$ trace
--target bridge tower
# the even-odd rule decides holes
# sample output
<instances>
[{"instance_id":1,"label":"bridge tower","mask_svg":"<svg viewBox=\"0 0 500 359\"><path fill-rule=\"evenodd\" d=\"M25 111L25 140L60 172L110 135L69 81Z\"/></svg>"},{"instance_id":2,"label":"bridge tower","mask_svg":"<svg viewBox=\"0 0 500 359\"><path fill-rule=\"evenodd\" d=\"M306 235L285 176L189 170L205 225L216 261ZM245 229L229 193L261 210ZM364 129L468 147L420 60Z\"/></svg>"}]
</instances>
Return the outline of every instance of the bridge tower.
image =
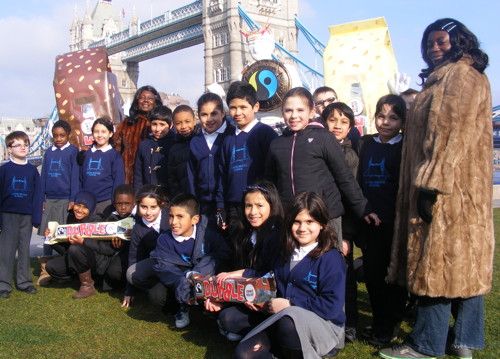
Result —
<instances>
[{"instance_id":1,"label":"bridge tower","mask_svg":"<svg viewBox=\"0 0 500 359\"><path fill-rule=\"evenodd\" d=\"M297 56L297 29L293 18L298 12L298 0L203 0L203 30L205 46L205 86L217 82L226 90L231 82L237 80L244 68L254 62L246 43L246 39L239 30L249 31L248 27L238 12L238 3L253 20L262 27L270 25L269 30L277 42L293 54Z\"/></svg>"},{"instance_id":2,"label":"bridge tower","mask_svg":"<svg viewBox=\"0 0 500 359\"><path fill-rule=\"evenodd\" d=\"M76 6L70 31L70 52L77 51L88 48L90 44L124 30L121 16L115 11L111 0L98 0L94 10L90 13L89 0L86 0L86 9L85 14L82 20L79 19ZM110 55L109 58L113 73L117 76L117 81L120 93L124 102L131 102L136 91L139 74L139 67L138 62L130 61L122 63L121 54ZM137 25L137 18L133 15L130 26Z\"/></svg>"}]
</instances>

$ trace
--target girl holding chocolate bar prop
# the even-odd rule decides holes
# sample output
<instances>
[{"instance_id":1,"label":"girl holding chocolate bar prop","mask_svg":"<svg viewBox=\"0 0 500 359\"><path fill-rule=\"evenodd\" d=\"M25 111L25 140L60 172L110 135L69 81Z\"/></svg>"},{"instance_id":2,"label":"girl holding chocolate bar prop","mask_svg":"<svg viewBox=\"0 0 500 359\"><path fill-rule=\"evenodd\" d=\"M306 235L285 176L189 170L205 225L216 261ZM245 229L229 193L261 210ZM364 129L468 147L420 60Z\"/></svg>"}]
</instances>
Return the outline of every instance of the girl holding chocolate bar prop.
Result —
<instances>
[{"instance_id":1,"label":"girl holding chocolate bar prop","mask_svg":"<svg viewBox=\"0 0 500 359\"><path fill-rule=\"evenodd\" d=\"M102 217L107 207L111 205L114 191L118 186L124 183L124 162L119 152L112 148L114 129L112 122L108 119L104 118L97 118L92 125L92 133L94 140L92 148L84 152L83 157L83 163L80 169L80 179L82 189L86 189L94 193L97 198L96 213Z\"/></svg>"},{"instance_id":2,"label":"girl holding chocolate bar prop","mask_svg":"<svg viewBox=\"0 0 500 359\"><path fill-rule=\"evenodd\" d=\"M49 260L46 265L46 269L52 278L64 281L72 280L77 275L81 283L79 291L72 296L76 299L89 297L95 293L94 282L92 278L92 272L103 274L107 266L106 258L109 258L104 254L110 254L109 259L110 260L115 251L110 244L110 241L99 241L77 235L70 235L68 242L58 243L51 246L62 255ZM67 224L84 223L92 223L102 221L100 217L95 214L96 202L96 198L94 194L87 190L81 190L76 194L73 208L67 219Z\"/></svg>"},{"instance_id":3,"label":"girl holding chocolate bar prop","mask_svg":"<svg viewBox=\"0 0 500 359\"><path fill-rule=\"evenodd\" d=\"M264 308L271 316L258 325L244 337L235 350L236 358L319 358L333 354L344 345L344 329L345 315L343 310L345 293L346 266L341 254L336 235L331 224L327 207L322 198L314 192L302 192L291 201L285 218L280 259L276 263L274 270L277 289L277 298L269 300Z\"/></svg>"},{"instance_id":4,"label":"girl holding chocolate bar prop","mask_svg":"<svg viewBox=\"0 0 500 359\"><path fill-rule=\"evenodd\" d=\"M235 267L240 269L230 272L223 272L217 275L217 282L221 283L228 279L242 277L248 278L255 277L260 277L271 271L279 251L279 243L280 231L283 218L283 210L277 190L271 182L265 181L260 181L248 187L242 202L243 210L242 218L236 226L235 233L239 233L233 240L233 248L235 248ZM253 325L247 324L240 319L254 313L243 305L234 305L222 310L219 316L220 332L232 341L240 340L244 334L250 330ZM210 311L219 311L228 303L212 302L208 298L205 302L205 308Z\"/></svg>"},{"instance_id":5,"label":"girl holding chocolate bar prop","mask_svg":"<svg viewBox=\"0 0 500 359\"><path fill-rule=\"evenodd\" d=\"M164 194L160 186L152 185L146 185L138 190L136 197L137 210L138 218L133 229L128 258L128 267L126 275L127 280L127 284L124 298L122 302L122 307L128 307L132 304L137 288L147 292L149 299L152 303L164 307L167 296L166 287L162 284L156 276L153 270L153 262L149 254L156 248L157 238L169 228L169 219L168 199Z\"/></svg>"}]
</instances>

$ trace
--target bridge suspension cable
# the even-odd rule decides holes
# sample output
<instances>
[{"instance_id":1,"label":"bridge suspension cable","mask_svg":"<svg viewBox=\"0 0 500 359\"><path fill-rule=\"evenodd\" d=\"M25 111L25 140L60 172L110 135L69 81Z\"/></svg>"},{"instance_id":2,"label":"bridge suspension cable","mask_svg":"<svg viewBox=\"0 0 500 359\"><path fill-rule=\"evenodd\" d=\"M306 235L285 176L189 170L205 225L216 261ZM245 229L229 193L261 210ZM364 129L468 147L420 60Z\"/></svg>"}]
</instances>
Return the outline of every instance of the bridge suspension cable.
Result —
<instances>
[{"instance_id":1,"label":"bridge suspension cable","mask_svg":"<svg viewBox=\"0 0 500 359\"><path fill-rule=\"evenodd\" d=\"M283 46L276 42L275 41L275 46L281 51L291 58L294 61L307 69L307 72L309 72L316 76L323 78L323 74L309 66L287 50ZM250 16L248 13L247 14L241 5L242 4L238 4L238 12L241 18L244 20L251 30L256 30L261 28ZM279 61L274 55L273 54L273 59ZM314 38L316 37L310 35Z\"/></svg>"}]
</instances>

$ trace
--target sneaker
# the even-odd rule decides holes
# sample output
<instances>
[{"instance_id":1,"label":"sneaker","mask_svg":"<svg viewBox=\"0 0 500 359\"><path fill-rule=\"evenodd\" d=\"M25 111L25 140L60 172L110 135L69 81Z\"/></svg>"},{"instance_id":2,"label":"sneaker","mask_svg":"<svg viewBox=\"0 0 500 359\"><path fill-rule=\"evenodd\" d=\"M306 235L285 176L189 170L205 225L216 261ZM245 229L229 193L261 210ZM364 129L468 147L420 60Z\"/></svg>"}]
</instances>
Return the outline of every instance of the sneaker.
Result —
<instances>
[{"instance_id":1,"label":"sneaker","mask_svg":"<svg viewBox=\"0 0 500 359\"><path fill-rule=\"evenodd\" d=\"M356 328L352 327L346 327L345 330L345 341L348 342L352 343L356 341Z\"/></svg>"},{"instance_id":2,"label":"sneaker","mask_svg":"<svg viewBox=\"0 0 500 359\"><path fill-rule=\"evenodd\" d=\"M180 329L184 328L189 325L190 321L189 316L189 312L187 308L183 307L181 307L179 311L175 314L175 324L176 328Z\"/></svg>"},{"instance_id":3,"label":"sneaker","mask_svg":"<svg viewBox=\"0 0 500 359\"><path fill-rule=\"evenodd\" d=\"M420 353L403 343L404 344L399 344L392 347L383 349L379 351L379 356L383 358L394 359L435 359L435 356L430 356Z\"/></svg>"},{"instance_id":4,"label":"sneaker","mask_svg":"<svg viewBox=\"0 0 500 359\"><path fill-rule=\"evenodd\" d=\"M446 349L446 353L447 355L462 359L472 359L472 350L464 347L462 347L452 344L453 345L448 345Z\"/></svg>"}]
</instances>

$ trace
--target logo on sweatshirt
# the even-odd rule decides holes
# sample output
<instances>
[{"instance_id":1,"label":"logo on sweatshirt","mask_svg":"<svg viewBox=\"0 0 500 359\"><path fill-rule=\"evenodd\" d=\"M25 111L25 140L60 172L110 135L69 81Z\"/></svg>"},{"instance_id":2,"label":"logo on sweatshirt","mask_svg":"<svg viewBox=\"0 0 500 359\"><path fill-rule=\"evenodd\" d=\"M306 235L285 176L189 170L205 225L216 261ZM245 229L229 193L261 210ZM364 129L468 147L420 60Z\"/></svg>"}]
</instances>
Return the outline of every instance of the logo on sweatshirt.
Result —
<instances>
[{"instance_id":1,"label":"logo on sweatshirt","mask_svg":"<svg viewBox=\"0 0 500 359\"><path fill-rule=\"evenodd\" d=\"M16 198L23 198L28 196L27 191L27 181L26 177L19 179L14 176L13 177L11 183L9 187L9 191L11 191L11 195Z\"/></svg>"},{"instance_id":2,"label":"logo on sweatshirt","mask_svg":"<svg viewBox=\"0 0 500 359\"><path fill-rule=\"evenodd\" d=\"M55 178L56 178L62 175L62 159L60 158L57 160L51 159L49 166L49 169L47 173L48 177Z\"/></svg>"},{"instance_id":3,"label":"logo on sweatshirt","mask_svg":"<svg viewBox=\"0 0 500 359\"><path fill-rule=\"evenodd\" d=\"M315 138L308 138L308 142L311 143L314 139Z\"/></svg>"},{"instance_id":4,"label":"logo on sweatshirt","mask_svg":"<svg viewBox=\"0 0 500 359\"><path fill-rule=\"evenodd\" d=\"M310 270L309 272L305 278L304 279L312 289L316 290L317 288L317 275L312 274L312 273Z\"/></svg>"},{"instance_id":5,"label":"logo on sweatshirt","mask_svg":"<svg viewBox=\"0 0 500 359\"><path fill-rule=\"evenodd\" d=\"M91 157L90 158L89 163L88 163L86 172L87 176L92 177L99 176L104 169L102 165L102 158L100 158L96 160Z\"/></svg>"},{"instance_id":6,"label":"logo on sweatshirt","mask_svg":"<svg viewBox=\"0 0 500 359\"><path fill-rule=\"evenodd\" d=\"M367 169L363 173L363 179L365 183L368 187L377 188L385 184L390 175L387 170L385 164L385 157L380 162L376 162L371 158L370 158Z\"/></svg>"}]
</instances>

